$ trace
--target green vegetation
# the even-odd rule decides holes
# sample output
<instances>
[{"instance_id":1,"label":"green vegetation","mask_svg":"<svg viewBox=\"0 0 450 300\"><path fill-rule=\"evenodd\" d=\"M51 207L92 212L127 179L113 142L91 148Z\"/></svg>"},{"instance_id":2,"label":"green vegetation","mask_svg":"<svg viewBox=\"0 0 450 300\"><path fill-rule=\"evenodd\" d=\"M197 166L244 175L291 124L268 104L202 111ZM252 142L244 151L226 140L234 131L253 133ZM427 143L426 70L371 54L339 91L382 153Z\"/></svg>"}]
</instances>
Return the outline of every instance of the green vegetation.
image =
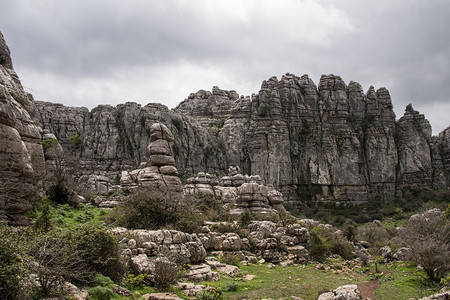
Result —
<instances>
[{"instance_id":1,"label":"green vegetation","mask_svg":"<svg viewBox=\"0 0 450 300\"><path fill-rule=\"evenodd\" d=\"M336 273L316 268L317 264L312 264L293 266L289 266L285 268L278 266L272 269L268 269L268 264L257 264L247 266L239 265L242 271L237 278L232 278L222 275L219 281L211 284L222 287L224 299L258 299L262 298L285 299L290 299L291 296L296 296L305 299L316 299L318 295L319 291L326 291L331 290L341 285L368 281L371 278L365 274L360 274L353 272L348 272ZM254 278L250 280L245 279L245 275L254 275Z\"/></svg>"},{"instance_id":2,"label":"green vegetation","mask_svg":"<svg viewBox=\"0 0 450 300\"><path fill-rule=\"evenodd\" d=\"M49 201L40 202L35 209L27 213L27 216L37 222L36 226L42 226L38 225L41 221L38 220L50 217L50 221L52 225L47 224L45 227L54 226L60 229L74 229L83 224L90 223L98 224L105 227L106 225L102 220L103 216L107 214L107 211L96 208L94 206L81 203L74 207L69 206L69 204L62 204Z\"/></svg>"},{"instance_id":3,"label":"green vegetation","mask_svg":"<svg viewBox=\"0 0 450 300\"><path fill-rule=\"evenodd\" d=\"M383 273L379 280L379 287L375 290L375 294L378 299L383 300L399 299L420 298L431 294L436 293L440 290L441 286L434 284L428 280L425 273L417 269L417 265L409 263L395 263L388 266L381 266L381 270Z\"/></svg>"},{"instance_id":4,"label":"green vegetation","mask_svg":"<svg viewBox=\"0 0 450 300\"><path fill-rule=\"evenodd\" d=\"M321 260L333 254L337 254L346 259L353 259L353 247L345 237L338 235L332 233L328 228L318 226L313 228L310 232L309 248L310 254L313 258Z\"/></svg>"},{"instance_id":5,"label":"green vegetation","mask_svg":"<svg viewBox=\"0 0 450 300\"><path fill-rule=\"evenodd\" d=\"M199 211L195 209L195 205L193 205L187 201L181 202L177 194L163 193L155 191L149 192L143 193L137 193L130 196L117 207L108 217L108 222L113 222L117 225L132 229L148 229L171 228L180 230L186 232L198 232L203 222L203 218Z\"/></svg>"},{"instance_id":6,"label":"green vegetation","mask_svg":"<svg viewBox=\"0 0 450 300\"><path fill-rule=\"evenodd\" d=\"M57 139L46 139L41 142L41 144L43 148L44 152L49 149L55 145L59 143Z\"/></svg>"},{"instance_id":7,"label":"green vegetation","mask_svg":"<svg viewBox=\"0 0 450 300\"><path fill-rule=\"evenodd\" d=\"M69 137L69 142L70 144L75 146L80 145L82 144L82 140L83 141L81 136L78 133L74 135Z\"/></svg>"}]
</instances>

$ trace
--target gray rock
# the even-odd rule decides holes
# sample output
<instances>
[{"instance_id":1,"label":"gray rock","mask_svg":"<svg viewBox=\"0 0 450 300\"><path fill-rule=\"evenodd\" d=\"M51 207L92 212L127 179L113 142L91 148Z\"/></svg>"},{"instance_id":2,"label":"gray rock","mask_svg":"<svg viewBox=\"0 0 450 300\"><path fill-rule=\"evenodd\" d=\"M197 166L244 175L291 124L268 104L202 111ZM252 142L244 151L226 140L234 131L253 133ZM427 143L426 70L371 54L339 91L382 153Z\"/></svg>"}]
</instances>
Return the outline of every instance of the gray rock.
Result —
<instances>
[{"instance_id":1,"label":"gray rock","mask_svg":"<svg viewBox=\"0 0 450 300\"><path fill-rule=\"evenodd\" d=\"M192 94L173 110L159 104L149 104L143 107L135 103L126 103L116 107L100 106L91 111L81 108L70 108L50 103L36 102L35 121L44 129L50 130L62 143L63 147L68 147L67 139L78 132L83 136L83 145L75 151L81 167L76 176L80 182L86 182L87 177L93 174L105 176L112 182L124 170L136 169L142 161L148 159L147 147L150 141L149 133L154 123L164 123L173 135L172 151L175 162L168 153L168 148L162 145L155 145L155 164L175 165L179 173L189 175L205 172L212 174L227 175L222 181L222 186L240 186L247 180L242 174L258 175L260 179L254 178L254 183L272 185L283 194L286 206L294 207L305 199L324 202L336 200L346 204L356 204L372 200L376 194L388 198L399 195L404 187L413 186L444 189L449 187L450 127L437 137L432 138L429 124L424 117L408 106L404 116L396 123L389 91L384 88L376 90L372 87L365 93L357 82L346 83L337 75L322 75L317 87L307 75L299 77L288 73L279 80L275 76L263 82L260 91L250 97L240 97L233 91L225 91L215 87L212 92L202 91ZM273 205L281 199L269 193L269 200L243 197L242 207L257 212L264 212L266 203ZM227 171L230 165L238 166L240 171L233 169ZM252 195L266 195L252 190ZM162 132L154 135L163 137Z\"/></svg>"},{"instance_id":2,"label":"gray rock","mask_svg":"<svg viewBox=\"0 0 450 300\"><path fill-rule=\"evenodd\" d=\"M31 118L33 103L33 97L24 91L18 76L13 69L10 53L3 36L0 31L0 219L7 219L12 225L25 225L29 222L23 215L32 208L32 204L41 199L42 195L42 180L45 174L45 161L38 128Z\"/></svg>"},{"instance_id":3,"label":"gray rock","mask_svg":"<svg viewBox=\"0 0 450 300\"><path fill-rule=\"evenodd\" d=\"M361 294L357 286L358 285L345 285L337 288L331 292L324 293L320 295L317 299L318 300L360 300L362 299Z\"/></svg>"}]
</instances>

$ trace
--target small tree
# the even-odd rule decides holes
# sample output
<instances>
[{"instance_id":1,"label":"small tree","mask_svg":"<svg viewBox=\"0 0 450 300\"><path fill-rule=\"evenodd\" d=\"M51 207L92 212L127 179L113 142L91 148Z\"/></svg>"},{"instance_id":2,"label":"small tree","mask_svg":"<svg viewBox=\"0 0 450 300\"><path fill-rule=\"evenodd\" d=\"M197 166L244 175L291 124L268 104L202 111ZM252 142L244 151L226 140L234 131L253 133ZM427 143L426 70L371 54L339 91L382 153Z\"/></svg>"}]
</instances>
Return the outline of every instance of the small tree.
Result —
<instances>
[{"instance_id":1,"label":"small tree","mask_svg":"<svg viewBox=\"0 0 450 300\"><path fill-rule=\"evenodd\" d=\"M410 218L401 231L401 235L407 246L412 249L412 260L421 265L431 281L438 281L446 275L450 270L450 222L443 214L427 212L421 215L417 215Z\"/></svg>"}]
</instances>

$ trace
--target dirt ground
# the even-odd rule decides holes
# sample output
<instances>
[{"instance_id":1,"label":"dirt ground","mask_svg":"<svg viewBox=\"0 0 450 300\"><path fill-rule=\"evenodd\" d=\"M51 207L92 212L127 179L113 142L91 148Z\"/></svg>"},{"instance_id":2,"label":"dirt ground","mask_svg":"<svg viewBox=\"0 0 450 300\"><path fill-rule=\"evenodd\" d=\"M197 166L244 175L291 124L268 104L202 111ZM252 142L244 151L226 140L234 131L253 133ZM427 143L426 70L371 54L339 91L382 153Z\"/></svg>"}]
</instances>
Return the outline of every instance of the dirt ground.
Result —
<instances>
[{"instance_id":1,"label":"dirt ground","mask_svg":"<svg viewBox=\"0 0 450 300\"><path fill-rule=\"evenodd\" d=\"M360 291L361 291L361 295L363 299L368 299L375 300L377 299L374 294L375 289L378 287L378 280L372 280L372 281L361 283L357 285Z\"/></svg>"}]
</instances>

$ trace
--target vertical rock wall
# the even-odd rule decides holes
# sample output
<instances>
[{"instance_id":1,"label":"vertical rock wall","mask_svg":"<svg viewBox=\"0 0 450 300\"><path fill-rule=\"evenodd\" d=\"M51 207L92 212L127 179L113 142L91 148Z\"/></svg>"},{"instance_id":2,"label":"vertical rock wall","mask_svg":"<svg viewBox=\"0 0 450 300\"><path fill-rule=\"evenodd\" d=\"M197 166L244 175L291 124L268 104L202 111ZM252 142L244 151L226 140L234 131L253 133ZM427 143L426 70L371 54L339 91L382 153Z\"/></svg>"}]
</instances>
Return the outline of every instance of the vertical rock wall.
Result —
<instances>
[{"instance_id":1,"label":"vertical rock wall","mask_svg":"<svg viewBox=\"0 0 450 300\"><path fill-rule=\"evenodd\" d=\"M294 207L298 202L313 201L342 202L352 204L369 201L376 196L388 200L401 193L402 189L412 185L427 188L448 188L449 135L445 132L439 137L432 137L428 121L408 106L404 117L396 121L389 92L384 88L376 90L371 86L365 94L359 83L351 82L347 85L338 75L323 75L317 87L306 74L300 77L287 73L279 80L273 77L262 83L259 93L248 97L240 97L233 91L224 91L214 86L212 92L200 91L191 95L172 111L163 105L149 104L143 107L135 103L128 103L114 107L101 105L90 112L82 108L70 108L55 104L36 102L36 121L45 129L53 132L64 145L72 135L78 134L84 138L77 153L82 168L77 176L81 182L93 182L100 177L111 183L121 171L135 169L141 161L147 161L146 146L149 140L149 129L154 122L165 123L176 137L173 150L176 166L182 178L200 172L224 175L229 166L236 165L246 174L260 176L264 181L282 191L287 205Z\"/></svg>"},{"instance_id":2,"label":"vertical rock wall","mask_svg":"<svg viewBox=\"0 0 450 300\"><path fill-rule=\"evenodd\" d=\"M42 190L42 179L45 173L45 163L38 129L33 122L30 114L33 103L32 97L24 91L19 79L13 68L9 51L2 34L0 32L0 220L7 220L11 223L21 225L26 223L26 218L22 215L32 207L32 203L40 199Z\"/></svg>"}]
</instances>

